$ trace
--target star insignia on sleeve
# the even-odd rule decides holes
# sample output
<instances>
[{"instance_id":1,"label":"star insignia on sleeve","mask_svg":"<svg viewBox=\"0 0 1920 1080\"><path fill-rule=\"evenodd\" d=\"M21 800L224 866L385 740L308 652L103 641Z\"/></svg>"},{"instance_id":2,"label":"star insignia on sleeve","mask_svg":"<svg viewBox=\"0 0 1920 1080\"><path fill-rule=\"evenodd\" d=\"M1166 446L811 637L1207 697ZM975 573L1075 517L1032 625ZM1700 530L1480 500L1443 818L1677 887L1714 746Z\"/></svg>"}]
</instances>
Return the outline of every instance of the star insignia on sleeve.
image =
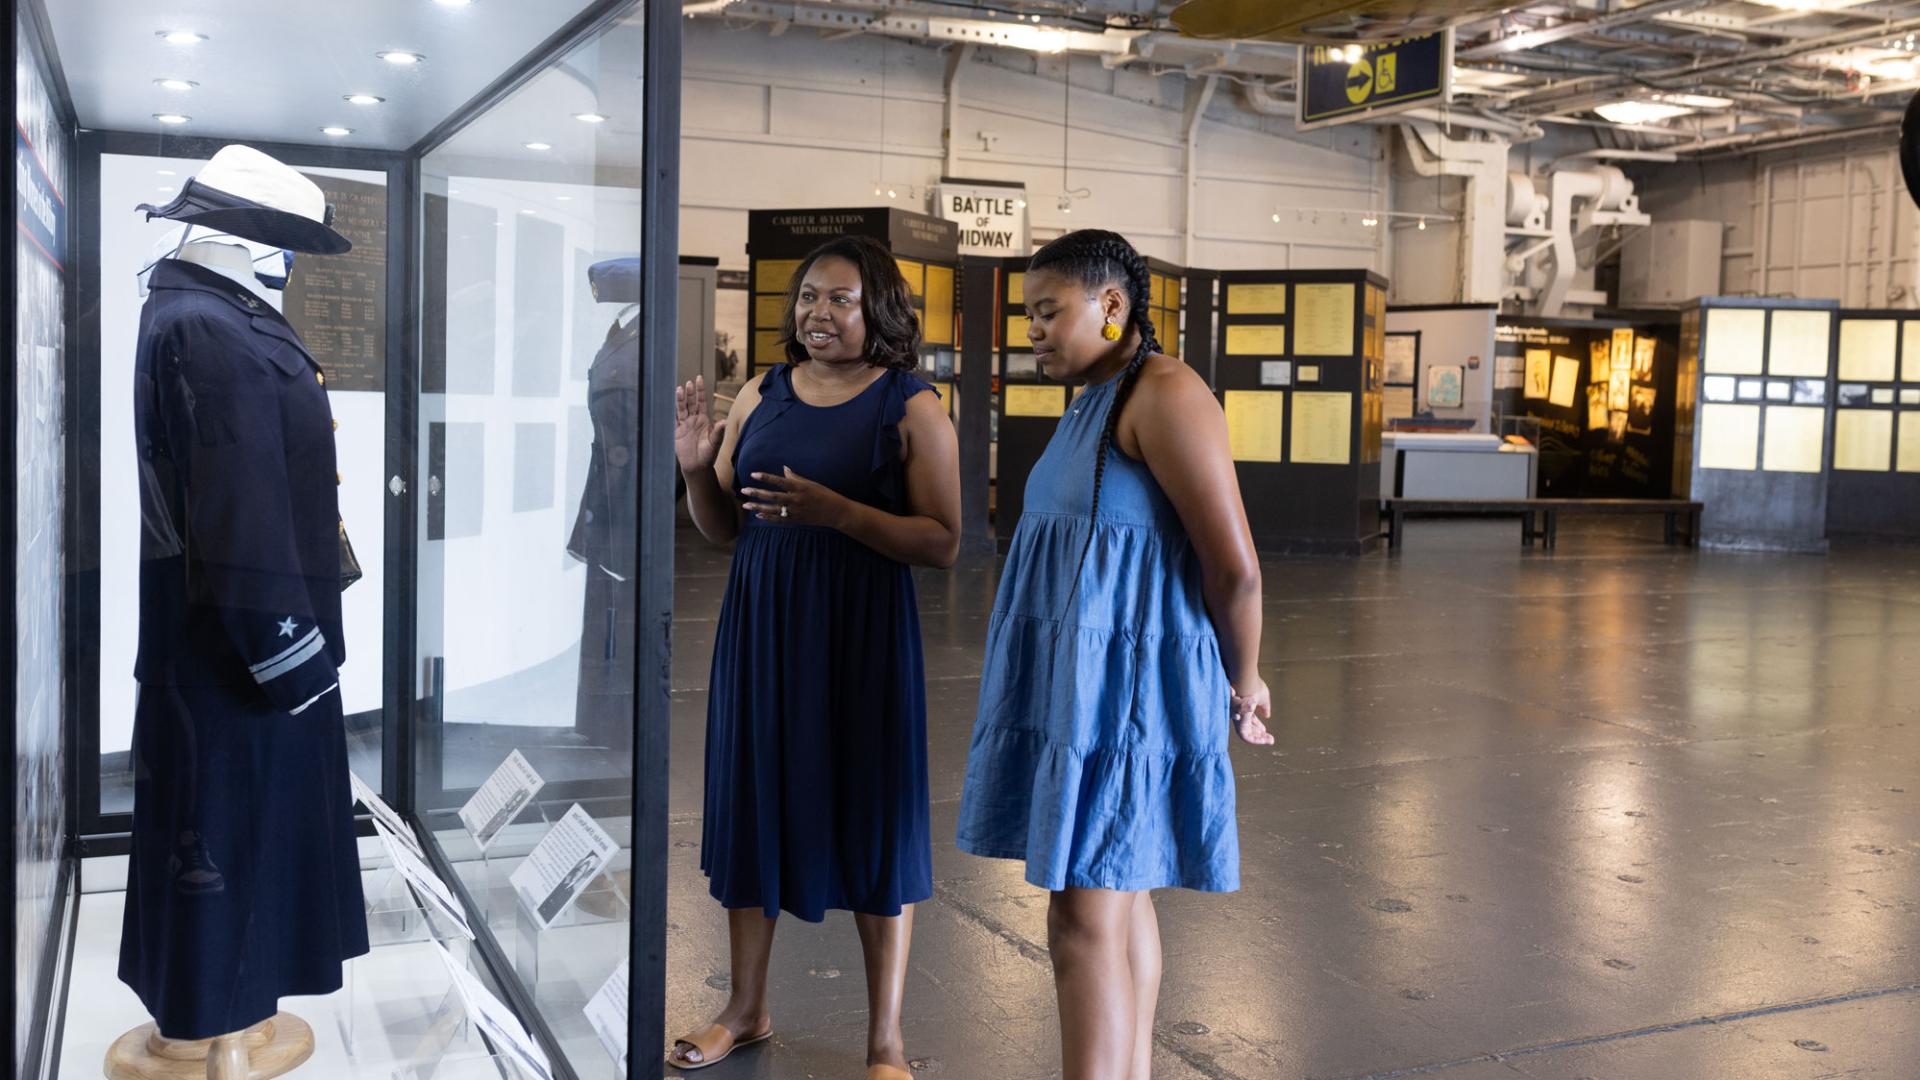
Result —
<instances>
[{"instance_id":1,"label":"star insignia on sleeve","mask_svg":"<svg viewBox=\"0 0 1920 1080\"><path fill-rule=\"evenodd\" d=\"M289 617L278 624L280 637L293 638L297 626L296 621L293 617Z\"/></svg>"}]
</instances>

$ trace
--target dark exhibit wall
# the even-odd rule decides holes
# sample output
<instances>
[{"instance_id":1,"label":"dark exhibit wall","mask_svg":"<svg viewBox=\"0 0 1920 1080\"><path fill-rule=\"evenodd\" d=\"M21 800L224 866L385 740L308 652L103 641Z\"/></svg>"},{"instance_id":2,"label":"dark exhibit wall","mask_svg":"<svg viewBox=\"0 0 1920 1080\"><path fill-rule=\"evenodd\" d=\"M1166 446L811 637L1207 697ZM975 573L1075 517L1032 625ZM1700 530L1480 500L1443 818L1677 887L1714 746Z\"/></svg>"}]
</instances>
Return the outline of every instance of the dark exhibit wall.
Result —
<instances>
[{"instance_id":1,"label":"dark exhibit wall","mask_svg":"<svg viewBox=\"0 0 1920 1080\"><path fill-rule=\"evenodd\" d=\"M1536 496L1553 498L1668 498L1673 492L1678 340L1678 324L1635 324L1619 321L1502 318L1496 325L1494 404L1504 415L1529 417L1539 423L1539 471Z\"/></svg>"},{"instance_id":2,"label":"dark exhibit wall","mask_svg":"<svg viewBox=\"0 0 1920 1080\"><path fill-rule=\"evenodd\" d=\"M34 1031L51 955L46 944L57 939L66 820L65 759L62 751L63 695L64 458L63 411L68 277L66 201L69 193L70 133L57 111L31 21L16 13L15 309L12 418L14 603L13 710L15 739L13 787L14 958L13 1077L41 1076L41 1033Z\"/></svg>"},{"instance_id":3,"label":"dark exhibit wall","mask_svg":"<svg viewBox=\"0 0 1920 1080\"><path fill-rule=\"evenodd\" d=\"M1883 310L1844 310L1840 313L1836 360L1832 469L1829 479L1827 528L1830 536L1893 539L1920 539L1920 311Z\"/></svg>"}]
</instances>

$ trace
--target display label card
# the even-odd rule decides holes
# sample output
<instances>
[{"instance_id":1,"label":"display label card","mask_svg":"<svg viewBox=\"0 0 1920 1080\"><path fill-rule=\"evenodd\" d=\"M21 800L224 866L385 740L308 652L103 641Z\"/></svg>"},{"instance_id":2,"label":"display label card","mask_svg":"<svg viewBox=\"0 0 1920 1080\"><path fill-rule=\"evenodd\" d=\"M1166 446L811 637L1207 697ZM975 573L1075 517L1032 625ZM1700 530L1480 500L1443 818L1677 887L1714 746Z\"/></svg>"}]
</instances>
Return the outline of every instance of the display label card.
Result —
<instances>
[{"instance_id":1,"label":"display label card","mask_svg":"<svg viewBox=\"0 0 1920 1080\"><path fill-rule=\"evenodd\" d=\"M1890 387L1875 387L1871 393L1871 399L1874 404L1894 404L1894 389Z\"/></svg>"},{"instance_id":2,"label":"display label card","mask_svg":"<svg viewBox=\"0 0 1920 1080\"><path fill-rule=\"evenodd\" d=\"M1296 375L1299 382L1319 382L1321 369L1318 364L1302 365L1297 369Z\"/></svg>"},{"instance_id":3,"label":"display label card","mask_svg":"<svg viewBox=\"0 0 1920 1080\"><path fill-rule=\"evenodd\" d=\"M1431 365L1428 369L1427 401L1431 408L1458 408L1462 406L1464 370L1460 365Z\"/></svg>"},{"instance_id":4,"label":"display label card","mask_svg":"<svg viewBox=\"0 0 1920 1080\"><path fill-rule=\"evenodd\" d=\"M628 1037L629 962L624 959L585 1006L584 1013L600 1042L617 1064L618 1070L624 1076L628 1070Z\"/></svg>"},{"instance_id":5,"label":"display label card","mask_svg":"<svg viewBox=\"0 0 1920 1080\"><path fill-rule=\"evenodd\" d=\"M386 850L395 867L415 892L422 904L438 912L451 922L463 937L472 940L475 936L462 906L445 883L424 860L414 854L390 834L382 831L381 837Z\"/></svg>"},{"instance_id":6,"label":"display label card","mask_svg":"<svg viewBox=\"0 0 1920 1080\"><path fill-rule=\"evenodd\" d=\"M1912 405L1920 405L1920 389L1903 389L1899 390L1899 400L1901 404Z\"/></svg>"},{"instance_id":7,"label":"display label card","mask_svg":"<svg viewBox=\"0 0 1920 1080\"><path fill-rule=\"evenodd\" d=\"M1764 395L1764 381L1759 379L1742 379L1738 381L1737 397L1741 400L1745 401L1762 399Z\"/></svg>"},{"instance_id":8,"label":"display label card","mask_svg":"<svg viewBox=\"0 0 1920 1080\"><path fill-rule=\"evenodd\" d=\"M510 876L509 880L542 929L549 927L569 907L580 892L601 873L617 852L618 846L581 806L575 803Z\"/></svg>"},{"instance_id":9,"label":"display label card","mask_svg":"<svg viewBox=\"0 0 1920 1080\"><path fill-rule=\"evenodd\" d=\"M417 856L424 856L424 851L411 828L400 815L381 799L375 790L355 774L349 771L350 788L354 798L368 809L376 826L392 836Z\"/></svg>"},{"instance_id":10,"label":"display label card","mask_svg":"<svg viewBox=\"0 0 1920 1080\"><path fill-rule=\"evenodd\" d=\"M1292 361L1260 361L1262 386L1286 386L1292 384Z\"/></svg>"},{"instance_id":11,"label":"display label card","mask_svg":"<svg viewBox=\"0 0 1920 1080\"><path fill-rule=\"evenodd\" d=\"M1494 389L1499 390L1522 388L1524 382L1524 358L1520 356L1496 356L1494 371Z\"/></svg>"},{"instance_id":12,"label":"display label card","mask_svg":"<svg viewBox=\"0 0 1920 1080\"><path fill-rule=\"evenodd\" d=\"M1864 384L1852 383L1841 383L1838 387L1837 402L1843 407L1867 404L1870 396L1870 388Z\"/></svg>"},{"instance_id":13,"label":"display label card","mask_svg":"<svg viewBox=\"0 0 1920 1080\"><path fill-rule=\"evenodd\" d=\"M552 1066L548 1058L511 1009L496 996L443 945L436 941L435 945L471 1020L476 1024L498 1052L535 1080L553 1080Z\"/></svg>"},{"instance_id":14,"label":"display label card","mask_svg":"<svg viewBox=\"0 0 1920 1080\"><path fill-rule=\"evenodd\" d=\"M1770 401L1791 401L1792 397L1793 383L1782 380L1773 380L1766 383L1766 398Z\"/></svg>"},{"instance_id":15,"label":"display label card","mask_svg":"<svg viewBox=\"0 0 1920 1080\"><path fill-rule=\"evenodd\" d=\"M1794 380L1792 401L1796 404L1824 404L1827 398L1825 381L1817 379Z\"/></svg>"},{"instance_id":16,"label":"display label card","mask_svg":"<svg viewBox=\"0 0 1920 1080\"><path fill-rule=\"evenodd\" d=\"M1419 335L1410 333L1386 333L1384 341L1385 382L1390 385L1410 385L1415 383L1419 340Z\"/></svg>"},{"instance_id":17,"label":"display label card","mask_svg":"<svg viewBox=\"0 0 1920 1080\"><path fill-rule=\"evenodd\" d=\"M1702 393L1705 400L1712 402L1730 402L1735 400L1736 380L1733 376L1705 376L1702 381Z\"/></svg>"},{"instance_id":18,"label":"display label card","mask_svg":"<svg viewBox=\"0 0 1920 1080\"><path fill-rule=\"evenodd\" d=\"M544 785L544 781L516 748L502 763L459 811L459 819L483 852L507 825L525 809Z\"/></svg>"}]
</instances>

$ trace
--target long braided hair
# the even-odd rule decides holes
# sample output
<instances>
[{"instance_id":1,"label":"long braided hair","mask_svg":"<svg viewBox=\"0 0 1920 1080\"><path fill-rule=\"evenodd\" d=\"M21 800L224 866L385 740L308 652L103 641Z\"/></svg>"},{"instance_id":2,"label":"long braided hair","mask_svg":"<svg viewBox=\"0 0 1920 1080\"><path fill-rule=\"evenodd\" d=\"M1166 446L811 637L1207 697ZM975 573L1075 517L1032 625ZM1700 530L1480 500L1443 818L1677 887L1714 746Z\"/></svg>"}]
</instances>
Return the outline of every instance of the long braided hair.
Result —
<instances>
[{"instance_id":1,"label":"long braided hair","mask_svg":"<svg viewBox=\"0 0 1920 1080\"><path fill-rule=\"evenodd\" d=\"M1088 534L1077 565L1083 565L1092 543L1106 461L1120 415L1148 358L1160 350L1151 316L1151 275L1144 259L1132 245L1118 233L1093 228L1069 232L1049 243L1031 257L1027 272L1050 270L1091 291L1117 282L1123 285L1129 297L1128 324L1139 333L1140 342L1127 366L1121 375L1098 440ZM1078 589L1078 573L1067 600L1069 608Z\"/></svg>"}]
</instances>

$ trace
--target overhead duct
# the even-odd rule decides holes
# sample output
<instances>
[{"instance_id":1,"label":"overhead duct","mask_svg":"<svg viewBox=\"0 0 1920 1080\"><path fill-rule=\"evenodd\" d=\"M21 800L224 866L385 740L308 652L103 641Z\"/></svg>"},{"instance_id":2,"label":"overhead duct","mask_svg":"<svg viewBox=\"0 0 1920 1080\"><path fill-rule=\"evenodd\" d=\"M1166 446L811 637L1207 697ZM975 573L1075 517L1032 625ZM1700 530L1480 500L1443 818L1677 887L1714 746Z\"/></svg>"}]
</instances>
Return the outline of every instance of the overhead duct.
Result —
<instances>
[{"instance_id":1,"label":"overhead duct","mask_svg":"<svg viewBox=\"0 0 1920 1080\"><path fill-rule=\"evenodd\" d=\"M1400 126L1409 164L1423 177L1454 176L1466 180L1466 198L1460 226L1461 263L1464 273L1459 301L1469 303L1499 303L1504 290L1505 224L1506 220L1508 143L1497 138L1479 141L1449 139L1434 123L1419 121Z\"/></svg>"},{"instance_id":2,"label":"overhead duct","mask_svg":"<svg viewBox=\"0 0 1920 1080\"><path fill-rule=\"evenodd\" d=\"M1560 317L1569 304L1604 304L1605 294L1576 293L1573 287L1580 268L1578 256L1580 239L1600 228L1619 225L1647 225L1652 219L1640 211L1632 183L1618 167L1602 165L1587 169L1559 169L1550 174L1550 227L1552 263L1547 269L1547 280L1530 312L1545 317Z\"/></svg>"},{"instance_id":3,"label":"overhead duct","mask_svg":"<svg viewBox=\"0 0 1920 1080\"><path fill-rule=\"evenodd\" d=\"M1296 115L1296 105L1294 99L1280 96L1269 83L1249 81L1241 84L1243 102L1250 111L1261 115L1290 117Z\"/></svg>"}]
</instances>

